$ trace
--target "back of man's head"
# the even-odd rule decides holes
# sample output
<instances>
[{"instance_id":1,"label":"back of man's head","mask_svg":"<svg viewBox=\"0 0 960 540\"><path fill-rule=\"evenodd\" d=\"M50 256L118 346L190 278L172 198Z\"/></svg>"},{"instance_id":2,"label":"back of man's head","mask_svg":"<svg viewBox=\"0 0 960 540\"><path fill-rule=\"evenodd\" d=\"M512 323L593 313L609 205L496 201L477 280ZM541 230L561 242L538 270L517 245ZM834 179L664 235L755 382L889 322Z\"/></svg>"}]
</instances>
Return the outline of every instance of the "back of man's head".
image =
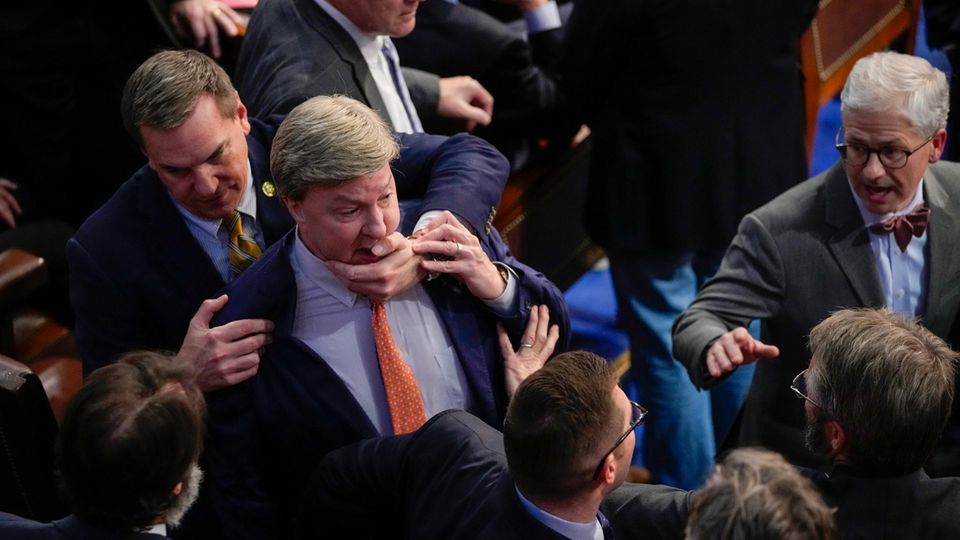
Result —
<instances>
[{"instance_id":1,"label":"back of man's head","mask_svg":"<svg viewBox=\"0 0 960 540\"><path fill-rule=\"evenodd\" d=\"M202 95L209 95L216 99L218 107L225 118L232 118L237 110L237 93L225 71L211 58L197 51L188 50L164 51L155 54L142 63L127 81L123 91L121 109L124 127L140 146L144 145L139 128L145 126L161 129L171 129L181 126L194 110Z\"/></svg>"},{"instance_id":2,"label":"back of man's head","mask_svg":"<svg viewBox=\"0 0 960 540\"><path fill-rule=\"evenodd\" d=\"M585 351L573 351L558 355L521 383L508 407L503 430L506 455L511 474L520 490L527 497L542 501L561 501L582 491L593 482L592 473L622 431L624 419L613 398L613 390L617 383L616 372L603 358Z\"/></svg>"},{"instance_id":3,"label":"back of man's head","mask_svg":"<svg viewBox=\"0 0 960 540\"><path fill-rule=\"evenodd\" d=\"M747 448L733 451L722 460L704 486L692 495L686 535L688 540L793 540L828 539L835 537L835 525L833 515L809 480L803 477L777 453Z\"/></svg>"},{"instance_id":4,"label":"back of man's head","mask_svg":"<svg viewBox=\"0 0 960 540\"><path fill-rule=\"evenodd\" d=\"M294 201L302 200L311 187L327 187L336 186L355 178L370 175L391 162L399 153L399 148L388 127L376 112L357 100L344 96L317 96L306 101L293 109L278 129L271 148L271 171L281 196Z\"/></svg>"},{"instance_id":5,"label":"back of man's head","mask_svg":"<svg viewBox=\"0 0 960 540\"><path fill-rule=\"evenodd\" d=\"M203 396L193 381L193 372L187 363L157 353L139 352L127 355L118 362L94 371L67 408L58 441L57 454L64 489L74 514L91 524L121 533L128 533L151 526L162 516L167 523L174 524L186 510L185 497L195 497L198 470L196 466L202 448L205 408Z\"/></svg>"},{"instance_id":6,"label":"back of man's head","mask_svg":"<svg viewBox=\"0 0 960 540\"><path fill-rule=\"evenodd\" d=\"M837 311L815 327L810 333L810 347L813 358L807 377L808 392L817 414L835 421L842 427L845 441L844 452L846 460L863 472L879 476L899 475L919 469L933 450L950 415L954 392L956 354L944 341L914 322L885 310L858 309Z\"/></svg>"},{"instance_id":7,"label":"back of man's head","mask_svg":"<svg viewBox=\"0 0 960 540\"><path fill-rule=\"evenodd\" d=\"M848 77L841 94L842 111L851 110L868 113L895 112L908 122L918 135L925 138L940 128L945 128L949 109L949 86L944 73L922 58L889 51L872 54L857 61Z\"/></svg>"}]
</instances>

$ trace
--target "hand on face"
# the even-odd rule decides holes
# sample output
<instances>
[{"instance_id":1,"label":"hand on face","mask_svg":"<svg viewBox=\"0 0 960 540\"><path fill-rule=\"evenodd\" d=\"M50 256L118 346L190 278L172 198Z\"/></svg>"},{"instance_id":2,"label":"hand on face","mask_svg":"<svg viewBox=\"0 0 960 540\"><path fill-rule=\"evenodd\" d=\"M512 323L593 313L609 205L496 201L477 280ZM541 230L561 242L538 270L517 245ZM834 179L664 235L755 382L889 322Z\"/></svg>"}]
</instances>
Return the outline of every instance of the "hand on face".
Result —
<instances>
[{"instance_id":1,"label":"hand on face","mask_svg":"<svg viewBox=\"0 0 960 540\"><path fill-rule=\"evenodd\" d=\"M445 211L424 228L424 234L412 242L414 253L425 256L421 264L422 269L428 272L451 274L464 283L473 296L483 300L489 300L499 297L505 289L505 284L497 268L490 260L480 245L479 240L448 211ZM428 254L439 258L435 260L428 258Z\"/></svg>"},{"instance_id":2,"label":"hand on face","mask_svg":"<svg viewBox=\"0 0 960 540\"><path fill-rule=\"evenodd\" d=\"M412 242L396 231L376 243L371 249L372 254L383 257L378 261L366 264L352 264L331 260L326 261L327 266L347 287L350 291L368 298L374 302L383 302L418 283L424 274L420 267L423 258L412 251Z\"/></svg>"},{"instance_id":3,"label":"hand on face","mask_svg":"<svg viewBox=\"0 0 960 540\"><path fill-rule=\"evenodd\" d=\"M740 327L724 334L714 342L708 350L706 359L708 371L712 377L717 378L732 372L741 365L751 363L759 359L771 359L779 356L779 349L775 346L765 344L753 338L745 328Z\"/></svg>"}]
</instances>

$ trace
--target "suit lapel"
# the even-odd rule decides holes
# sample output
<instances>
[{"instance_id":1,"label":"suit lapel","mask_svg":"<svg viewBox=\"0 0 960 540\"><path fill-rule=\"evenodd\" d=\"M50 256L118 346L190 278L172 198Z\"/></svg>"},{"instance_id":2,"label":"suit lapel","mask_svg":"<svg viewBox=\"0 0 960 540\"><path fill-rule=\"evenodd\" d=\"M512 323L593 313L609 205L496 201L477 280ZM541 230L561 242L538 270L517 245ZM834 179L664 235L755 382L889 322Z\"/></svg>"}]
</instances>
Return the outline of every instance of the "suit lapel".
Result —
<instances>
[{"instance_id":1,"label":"suit lapel","mask_svg":"<svg viewBox=\"0 0 960 540\"><path fill-rule=\"evenodd\" d=\"M170 297L187 299L192 304L188 309L191 314L198 308L192 301L209 297L211 292L221 289L225 284L213 263L190 232L162 183L154 175L145 179L146 187L142 192L138 208L149 236L141 241L151 243L150 252L154 265L168 276L174 289L181 293Z\"/></svg>"},{"instance_id":2,"label":"suit lapel","mask_svg":"<svg viewBox=\"0 0 960 540\"><path fill-rule=\"evenodd\" d=\"M495 425L498 417L488 361L488 355L480 329L481 324L477 315L483 308L467 293L462 290L461 286L447 279L442 278L424 284L427 291L451 338L459 360L473 392L475 411L470 411L491 425Z\"/></svg>"},{"instance_id":3,"label":"suit lapel","mask_svg":"<svg viewBox=\"0 0 960 540\"><path fill-rule=\"evenodd\" d=\"M957 284L958 262L957 249L954 242L960 232L960 217L941 181L936 175L932 168L928 168L924 183L924 200L931 209L931 216L928 232L927 252L929 266L927 300L927 304L924 316L924 325L939 336L946 336L953 322L960 300L960 294L948 294Z\"/></svg>"},{"instance_id":4,"label":"suit lapel","mask_svg":"<svg viewBox=\"0 0 960 540\"><path fill-rule=\"evenodd\" d=\"M869 236L848 184L845 173L839 163L826 173L827 177L824 183L825 215L827 224L833 228L833 232L828 240L828 246L854 292L864 307L879 307L885 304L875 260L875 256L869 242Z\"/></svg>"},{"instance_id":5,"label":"suit lapel","mask_svg":"<svg viewBox=\"0 0 960 540\"><path fill-rule=\"evenodd\" d=\"M353 38L340 25L312 0L296 0L298 9L306 21L317 30L321 36L329 41L340 58L351 66L354 83L362 91L366 104L376 111L387 124L393 129L386 107L381 97L379 90L362 54Z\"/></svg>"}]
</instances>

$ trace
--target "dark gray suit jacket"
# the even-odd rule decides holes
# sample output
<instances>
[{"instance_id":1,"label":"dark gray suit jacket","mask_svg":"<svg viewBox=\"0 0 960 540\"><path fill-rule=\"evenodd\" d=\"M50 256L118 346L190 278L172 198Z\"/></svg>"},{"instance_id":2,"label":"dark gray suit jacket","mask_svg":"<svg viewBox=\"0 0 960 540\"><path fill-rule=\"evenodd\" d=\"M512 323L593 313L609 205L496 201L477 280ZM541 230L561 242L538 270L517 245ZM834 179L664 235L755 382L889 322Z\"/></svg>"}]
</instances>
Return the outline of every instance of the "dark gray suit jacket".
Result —
<instances>
[{"instance_id":1,"label":"dark gray suit jacket","mask_svg":"<svg viewBox=\"0 0 960 540\"><path fill-rule=\"evenodd\" d=\"M358 47L349 34L312 0L264 0L259 3L250 22L239 56L234 79L241 97L253 116L288 113L293 107L314 96L340 94L359 100L374 109L389 124L389 117L374 80ZM412 69L404 69L403 74L418 113L424 121L436 113L439 96L439 78L433 75Z\"/></svg>"},{"instance_id":2,"label":"dark gray suit jacket","mask_svg":"<svg viewBox=\"0 0 960 540\"><path fill-rule=\"evenodd\" d=\"M715 384L705 369L705 351L721 334L758 318L762 322L761 339L780 348L780 358L759 362L742 414L739 445L760 445L780 452L794 463L812 466L818 463L803 445L803 404L788 390L792 378L810 363L806 340L809 330L835 309L855 307L880 307L885 303L868 235L842 167L838 164L826 172L800 184L744 218L716 276L705 284L693 303L674 323L673 347L676 358L686 365L692 381L700 388ZM960 253L955 246L960 229L960 164L942 162L932 165L925 174L924 198L932 212L927 241L929 275L926 310L921 322L934 333L948 340L960 303Z\"/></svg>"}]
</instances>

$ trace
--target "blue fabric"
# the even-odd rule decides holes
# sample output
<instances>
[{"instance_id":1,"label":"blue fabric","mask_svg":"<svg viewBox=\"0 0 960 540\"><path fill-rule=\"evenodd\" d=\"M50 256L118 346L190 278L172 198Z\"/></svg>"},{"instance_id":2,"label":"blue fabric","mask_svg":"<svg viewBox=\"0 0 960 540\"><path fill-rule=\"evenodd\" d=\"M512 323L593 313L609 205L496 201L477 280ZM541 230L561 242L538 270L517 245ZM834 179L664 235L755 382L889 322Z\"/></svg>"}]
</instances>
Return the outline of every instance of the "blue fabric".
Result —
<instances>
[{"instance_id":1,"label":"blue fabric","mask_svg":"<svg viewBox=\"0 0 960 540\"><path fill-rule=\"evenodd\" d=\"M707 254L653 255L636 256L610 253L610 265L618 302L620 320L631 340L631 369L625 382L628 390L652 412L645 423L642 448L642 463L652 472L655 482L691 490L700 485L712 467L717 449L733 423L753 375L753 365L739 369L725 381L709 391L699 392L691 382L684 366L673 358L671 333L674 320L692 301L702 283L716 271L723 253L719 251Z\"/></svg>"}]
</instances>

